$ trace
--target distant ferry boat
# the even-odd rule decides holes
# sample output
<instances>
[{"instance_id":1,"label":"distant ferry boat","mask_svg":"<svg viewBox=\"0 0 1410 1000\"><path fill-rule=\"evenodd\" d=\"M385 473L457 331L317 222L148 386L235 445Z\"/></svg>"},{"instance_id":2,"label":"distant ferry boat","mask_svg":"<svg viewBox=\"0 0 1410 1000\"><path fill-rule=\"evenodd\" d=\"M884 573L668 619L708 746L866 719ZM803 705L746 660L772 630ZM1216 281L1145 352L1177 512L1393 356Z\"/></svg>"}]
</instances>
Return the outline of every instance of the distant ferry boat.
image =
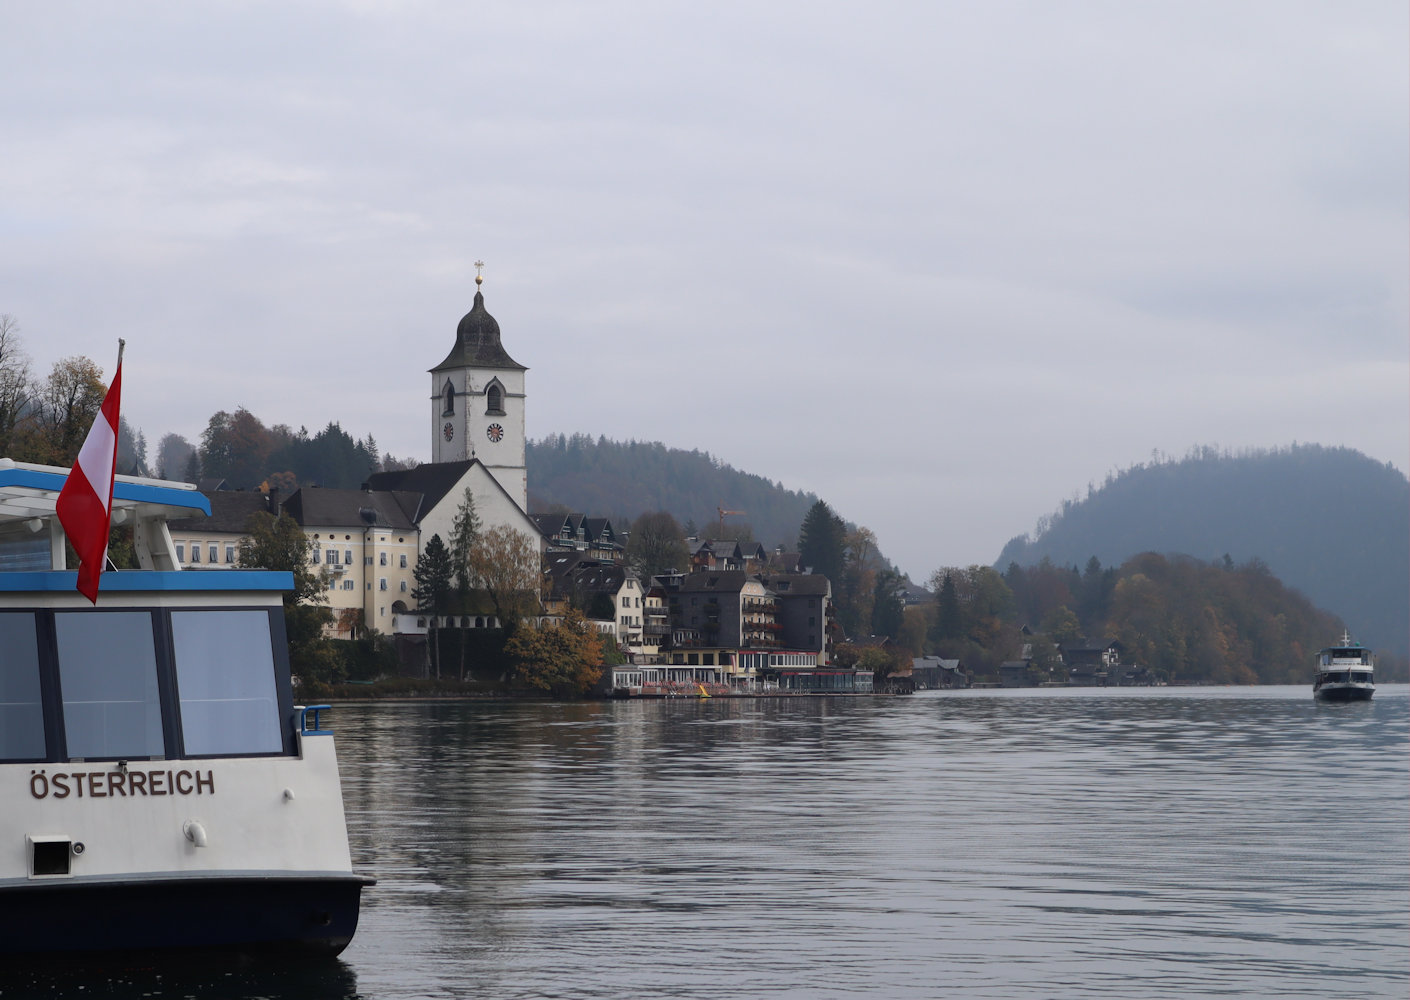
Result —
<instances>
[{"instance_id":1,"label":"distant ferry boat","mask_svg":"<svg viewBox=\"0 0 1410 1000\"><path fill-rule=\"evenodd\" d=\"M0 959L64 952L211 951L335 955L349 943L357 926L361 889L373 880L353 873L332 732L319 722L319 706L299 707L293 699L281 595L292 587L291 573L256 570L182 571L165 520L210 512L207 500L187 484L118 476L112 492L113 521L132 527L140 569L103 573L97 606L77 592L54 507L70 470L0 461Z\"/></svg>"},{"instance_id":2,"label":"distant ferry boat","mask_svg":"<svg viewBox=\"0 0 1410 1000\"><path fill-rule=\"evenodd\" d=\"M1357 701L1370 700L1374 693L1373 663L1370 650L1353 641L1345 630L1340 644L1321 649L1314 684L1314 698L1326 701Z\"/></svg>"}]
</instances>

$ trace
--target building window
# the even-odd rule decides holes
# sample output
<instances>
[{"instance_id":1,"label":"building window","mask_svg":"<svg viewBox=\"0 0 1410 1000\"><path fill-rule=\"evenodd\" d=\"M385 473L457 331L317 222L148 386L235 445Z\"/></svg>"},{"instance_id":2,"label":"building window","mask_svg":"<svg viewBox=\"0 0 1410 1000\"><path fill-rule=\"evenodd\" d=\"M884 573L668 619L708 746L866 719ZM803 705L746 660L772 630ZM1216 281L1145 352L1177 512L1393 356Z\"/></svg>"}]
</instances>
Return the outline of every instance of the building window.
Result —
<instances>
[{"instance_id":1,"label":"building window","mask_svg":"<svg viewBox=\"0 0 1410 1000\"><path fill-rule=\"evenodd\" d=\"M379 554L379 565L384 566L388 565L388 554L384 551Z\"/></svg>"},{"instance_id":2,"label":"building window","mask_svg":"<svg viewBox=\"0 0 1410 1000\"><path fill-rule=\"evenodd\" d=\"M446 416L453 415L455 411L454 406L454 386L448 379L443 390L443 405L442 416Z\"/></svg>"},{"instance_id":3,"label":"building window","mask_svg":"<svg viewBox=\"0 0 1410 1000\"><path fill-rule=\"evenodd\" d=\"M319 548L314 547L311 552L311 563L317 566L320 562L321 556Z\"/></svg>"},{"instance_id":4,"label":"building window","mask_svg":"<svg viewBox=\"0 0 1410 1000\"><path fill-rule=\"evenodd\" d=\"M208 562L212 564L218 563L218 548L216 544L213 543L208 546Z\"/></svg>"},{"instance_id":5,"label":"building window","mask_svg":"<svg viewBox=\"0 0 1410 1000\"><path fill-rule=\"evenodd\" d=\"M406 554L402 554L399 558L399 567L404 569L407 568L408 562Z\"/></svg>"},{"instance_id":6,"label":"building window","mask_svg":"<svg viewBox=\"0 0 1410 1000\"><path fill-rule=\"evenodd\" d=\"M503 390L498 382L491 382L486 391L486 398L487 402L486 413L492 415L504 415L503 402Z\"/></svg>"},{"instance_id":7,"label":"building window","mask_svg":"<svg viewBox=\"0 0 1410 1000\"><path fill-rule=\"evenodd\" d=\"M408 591L408 586L406 580L401 580L399 587L400 591L404 593Z\"/></svg>"},{"instance_id":8,"label":"building window","mask_svg":"<svg viewBox=\"0 0 1410 1000\"><path fill-rule=\"evenodd\" d=\"M331 566L335 566L339 564L339 551L335 549L331 549L327 554L327 563Z\"/></svg>"},{"instance_id":9,"label":"building window","mask_svg":"<svg viewBox=\"0 0 1410 1000\"><path fill-rule=\"evenodd\" d=\"M344 554L345 557L344 560L347 565L352 565L354 561L353 558L353 554L352 550L346 550Z\"/></svg>"},{"instance_id":10,"label":"building window","mask_svg":"<svg viewBox=\"0 0 1410 1000\"><path fill-rule=\"evenodd\" d=\"M225 562L228 564L234 564L236 560L236 546L232 544L227 544L225 548Z\"/></svg>"},{"instance_id":11,"label":"building window","mask_svg":"<svg viewBox=\"0 0 1410 1000\"><path fill-rule=\"evenodd\" d=\"M199 564L201 560L201 549L199 543L192 543L191 550L191 564Z\"/></svg>"},{"instance_id":12,"label":"building window","mask_svg":"<svg viewBox=\"0 0 1410 1000\"><path fill-rule=\"evenodd\" d=\"M354 581L351 579L347 579L343 581L343 590L349 591L354 589Z\"/></svg>"},{"instance_id":13,"label":"building window","mask_svg":"<svg viewBox=\"0 0 1410 1000\"><path fill-rule=\"evenodd\" d=\"M381 591L386 591L388 588L388 583L386 577L379 579L379 585L378 589Z\"/></svg>"},{"instance_id":14,"label":"building window","mask_svg":"<svg viewBox=\"0 0 1410 1000\"><path fill-rule=\"evenodd\" d=\"M185 547L184 543L178 542L175 546L176 559L178 563L185 562Z\"/></svg>"}]
</instances>

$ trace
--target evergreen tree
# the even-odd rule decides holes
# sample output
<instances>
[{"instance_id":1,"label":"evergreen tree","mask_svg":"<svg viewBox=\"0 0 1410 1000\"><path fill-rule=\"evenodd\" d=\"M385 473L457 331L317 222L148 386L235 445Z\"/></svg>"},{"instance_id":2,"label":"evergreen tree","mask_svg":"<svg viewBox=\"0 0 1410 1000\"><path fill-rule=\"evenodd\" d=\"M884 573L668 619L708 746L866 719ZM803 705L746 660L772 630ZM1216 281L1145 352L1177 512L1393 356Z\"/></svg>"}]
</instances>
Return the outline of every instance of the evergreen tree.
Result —
<instances>
[{"instance_id":1,"label":"evergreen tree","mask_svg":"<svg viewBox=\"0 0 1410 1000\"><path fill-rule=\"evenodd\" d=\"M900 635L904 620L904 602L900 594L905 582L899 574L891 569L884 569L876 574L871 619L871 630L874 635L891 637L895 642Z\"/></svg>"},{"instance_id":2,"label":"evergreen tree","mask_svg":"<svg viewBox=\"0 0 1410 1000\"><path fill-rule=\"evenodd\" d=\"M449 604L454 572L449 551L438 534L434 534L428 542L413 571L415 584L412 593L419 612L429 617L433 664L435 677L440 679L439 632L436 621L438 616L446 613Z\"/></svg>"},{"instance_id":3,"label":"evergreen tree","mask_svg":"<svg viewBox=\"0 0 1410 1000\"><path fill-rule=\"evenodd\" d=\"M937 596L937 610L932 633L935 640L940 641L960 639L964 633L964 622L953 571L945 572Z\"/></svg>"},{"instance_id":4,"label":"evergreen tree","mask_svg":"<svg viewBox=\"0 0 1410 1000\"><path fill-rule=\"evenodd\" d=\"M470 487L466 488L453 520L449 550L456 587L462 596L468 593L474 583L470 556L480 534L481 522L477 512L474 497Z\"/></svg>"},{"instance_id":5,"label":"evergreen tree","mask_svg":"<svg viewBox=\"0 0 1410 1000\"><path fill-rule=\"evenodd\" d=\"M810 508L801 525L799 533L800 564L811 567L813 572L827 577L836 585L841 583L846 557L846 535L845 524L824 501L818 500Z\"/></svg>"},{"instance_id":6,"label":"evergreen tree","mask_svg":"<svg viewBox=\"0 0 1410 1000\"><path fill-rule=\"evenodd\" d=\"M471 559L481 528L481 523L477 513L473 493L467 486L453 521L449 551L455 585L459 594L461 610L465 607L474 579ZM464 680L466 668L467 643L462 632L460 644L459 673L460 680Z\"/></svg>"}]
</instances>

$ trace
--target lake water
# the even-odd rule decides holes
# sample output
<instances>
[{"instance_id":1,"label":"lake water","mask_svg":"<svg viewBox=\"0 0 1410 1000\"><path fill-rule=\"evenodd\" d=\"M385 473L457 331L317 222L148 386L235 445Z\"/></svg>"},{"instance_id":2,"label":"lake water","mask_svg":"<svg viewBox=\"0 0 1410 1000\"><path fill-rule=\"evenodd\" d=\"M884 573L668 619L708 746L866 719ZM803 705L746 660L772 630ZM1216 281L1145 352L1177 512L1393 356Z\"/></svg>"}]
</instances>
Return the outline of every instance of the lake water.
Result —
<instances>
[{"instance_id":1,"label":"lake water","mask_svg":"<svg viewBox=\"0 0 1410 1000\"><path fill-rule=\"evenodd\" d=\"M688 701L551 705L454 702L334 707L355 866L380 881L365 893L360 933L338 963L315 970L149 969L7 984L0 995L86 995L376 998L1255 997L1406 997L1410 987L1410 701L1405 686L1382 686L1372 703L1322 706L1299 688L970 691L888 698Z\"/></svg>"}]
</instances>

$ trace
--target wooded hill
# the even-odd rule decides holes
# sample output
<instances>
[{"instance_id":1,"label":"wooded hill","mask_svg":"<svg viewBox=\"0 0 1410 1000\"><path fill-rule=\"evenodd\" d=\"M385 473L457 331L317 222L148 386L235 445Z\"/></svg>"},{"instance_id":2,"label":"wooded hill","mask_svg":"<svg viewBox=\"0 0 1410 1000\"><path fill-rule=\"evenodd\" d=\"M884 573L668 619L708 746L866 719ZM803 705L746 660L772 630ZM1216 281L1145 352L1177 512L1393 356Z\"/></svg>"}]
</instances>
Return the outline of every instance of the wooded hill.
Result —
<instances>
[{"instance_id":1,"label":"wooded hill","mask_svg":"<svg viewBox=\"0 0 1410 1000\"><path fill-rule=\"evenodd\" d=\"M764 477L739 471L706 452L669 448L658 442L620 442L578 434L567 436L560 434L528 442L526 458L531 512L559 509L608 517L624 528L644 512L669 511L690 533L719 538L719 508L745 513L725 516L723 537L748 537L770 548L781 544L788 550L796 550L798 532L805 515L818 498L814 494L791 490Z\"/></svg>"},{"instance_id":2,"label":"wooded hill","mask_svg":"<svg viewBox=\"0 0 1410 1000\"><path fill-rule=\"evenodd\" d=\"M1052 658L1051 642L1065 643L1088 637L1121 641L1123 663L1149 668L1157 679L1178 683L1229 684L1311 684L1315 653L1340 635L1341 622L1334 614L1315 608L1303 594L1286 587L1259 560L1237 566L1230 558L1215 563L1148 552L1134 556L1115 569L1104 569L1091 558L1082 572L1045 561L1027 569L1013 562L1001 578L991 567L975 568L959 578L948 607L942 592L932 632L953 636L938 643L942 653L982 663L982 653L966 646L974 637L999 632L1000 626L975 619L976 606L1013 626L1027 624L1041 634L1030 637L1036 662ZM1386 658L1378 680L1406 680L1404 660Z\"/></svg>"},{"instance_id":3,"label":"wooded hill","mask_svg":"<svg viewBox=\"0 0 1410 1000\"><path fill-rule=\"evenodd\" d=\"M1275 577L1306 595L1315 606L1338 614L1364 644L1405 657L1410 651L1410 483L1400 471L1349 448L1298 445L1233 455L1201 447L1180 460L1160 460L1114 473L1099 487L1090 487L1086 498L1068 501L1040 523L1035 537L1020 535L1007 544L994 565L1002 571L1012 563L1030 567L1046 559L1057 565L1081 567L1093 556L1106 565L1118 565L1142 552L1178 553L1221 564L1227 554L1235 565L1262 561ZM1326 636L1322 646L1339 637Z\"/></svg>"}]
</instances>

